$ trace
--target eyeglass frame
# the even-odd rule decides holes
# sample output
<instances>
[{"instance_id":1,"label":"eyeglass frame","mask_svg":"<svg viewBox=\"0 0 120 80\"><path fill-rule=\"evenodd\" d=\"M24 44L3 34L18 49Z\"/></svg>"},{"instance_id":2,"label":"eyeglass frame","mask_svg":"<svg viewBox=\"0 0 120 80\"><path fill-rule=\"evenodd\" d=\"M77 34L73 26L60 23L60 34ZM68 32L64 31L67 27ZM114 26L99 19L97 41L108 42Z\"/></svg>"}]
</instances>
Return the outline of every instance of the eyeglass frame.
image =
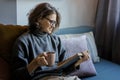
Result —
<instances>
[{"instance_id":1,"label":"eyeglass frame","mask_svg":"<svg viewBox=\"0 0 120 80\"><path fill-rule=\"evenodd\" d=\"M48 19L50 18L45 17L45 19L47 19L50 23L52 25L56 25L56 21L52 20Z\"/></svg>"}]
</instances>

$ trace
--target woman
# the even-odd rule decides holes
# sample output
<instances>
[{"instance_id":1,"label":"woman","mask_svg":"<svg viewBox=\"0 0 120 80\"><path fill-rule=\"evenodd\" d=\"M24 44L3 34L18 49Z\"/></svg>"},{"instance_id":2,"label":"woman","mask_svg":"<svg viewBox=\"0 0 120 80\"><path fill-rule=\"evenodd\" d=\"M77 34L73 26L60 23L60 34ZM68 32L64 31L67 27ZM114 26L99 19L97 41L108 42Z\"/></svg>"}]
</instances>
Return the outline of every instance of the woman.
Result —
<instances>
[{"instance_id":1,"label":"woman","mask_svg":"<svg viewBox=\"0 0 120 80\"><path fill-rule=\"evenodd\" d=\"M39 73L45 70L49 69L47 60L46 59L47 55L46 53L51 51L54 52L55 52L55 63L57 64L62 61L65 60L65 51L63 47L62 46L60 38L56 36L53 32L55 29L59 28L60 22L60 15L58 11L48 3L42 3L40 4L39 4L33 9L29 15L28 19L29 23L29 31L26 33L20 36L17 40L14 46L13 52L14 56L12 61L13 65L12 63L13 72L15 80L20 80L18 79L25 80L38 80L43 73ZM86 55L83 59L83 61L87 59L89 57L85 57L88 55L84 54L85 55ZM54 65L53 67L50 68L54 68Z\"/></svg>"}]
</instances>

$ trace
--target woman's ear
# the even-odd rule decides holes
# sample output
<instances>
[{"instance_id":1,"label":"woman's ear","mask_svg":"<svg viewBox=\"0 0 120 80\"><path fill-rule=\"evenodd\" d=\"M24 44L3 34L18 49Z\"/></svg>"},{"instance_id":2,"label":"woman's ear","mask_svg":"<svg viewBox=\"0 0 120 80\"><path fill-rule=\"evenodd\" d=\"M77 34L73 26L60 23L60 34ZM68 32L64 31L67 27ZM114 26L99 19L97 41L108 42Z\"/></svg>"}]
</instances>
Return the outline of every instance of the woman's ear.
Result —
<instances>
[{"instance_id":1,"label":"woman's ear","mask_svg":"<svg viewBox=\"0 0 120 80\"><path fill-rule=\"evenodd\" d=\"M36 24L36 25L40 26L38 25L42 22L42 18L38 18Z\"/></svg>"}]
</instances>

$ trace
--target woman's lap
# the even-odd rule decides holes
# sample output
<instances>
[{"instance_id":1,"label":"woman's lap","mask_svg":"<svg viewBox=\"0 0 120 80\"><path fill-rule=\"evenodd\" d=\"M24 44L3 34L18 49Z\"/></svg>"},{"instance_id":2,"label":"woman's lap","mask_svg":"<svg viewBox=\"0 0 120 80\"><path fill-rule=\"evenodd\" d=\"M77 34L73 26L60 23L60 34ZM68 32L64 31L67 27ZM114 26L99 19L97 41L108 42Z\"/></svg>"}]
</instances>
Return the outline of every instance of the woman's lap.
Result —
<instances>
[{"instance_id":1,"label":"woman's lap","mask_svg":"<svg viewBox=\"0 0 120 80\"><path fill-rule=\"evenodd\" d=\"M82 80L76 76L64 76L66 77L62 76L47 76L41 79L38 80Z\"/></svg>"}]
</instances>

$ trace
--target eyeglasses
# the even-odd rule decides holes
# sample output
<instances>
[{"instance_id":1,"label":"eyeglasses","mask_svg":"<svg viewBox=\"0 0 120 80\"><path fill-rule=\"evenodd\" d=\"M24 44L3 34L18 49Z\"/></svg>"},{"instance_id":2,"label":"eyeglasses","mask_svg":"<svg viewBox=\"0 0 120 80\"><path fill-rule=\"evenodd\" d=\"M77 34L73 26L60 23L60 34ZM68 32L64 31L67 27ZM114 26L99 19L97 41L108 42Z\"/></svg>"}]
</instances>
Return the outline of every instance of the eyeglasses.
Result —
<instances>
[{"instance_id":1,"label":"eyeglasses","mask_svg":"<svg viewBox=\"0 0 120 80\"><path fill-rule=\"evenodd\" d=\"M52 20L48 19L50 18L44 18L47 19L50 23L51 25L55 25L56 23L56 21Z\"/></svg>"}]
</instances>

